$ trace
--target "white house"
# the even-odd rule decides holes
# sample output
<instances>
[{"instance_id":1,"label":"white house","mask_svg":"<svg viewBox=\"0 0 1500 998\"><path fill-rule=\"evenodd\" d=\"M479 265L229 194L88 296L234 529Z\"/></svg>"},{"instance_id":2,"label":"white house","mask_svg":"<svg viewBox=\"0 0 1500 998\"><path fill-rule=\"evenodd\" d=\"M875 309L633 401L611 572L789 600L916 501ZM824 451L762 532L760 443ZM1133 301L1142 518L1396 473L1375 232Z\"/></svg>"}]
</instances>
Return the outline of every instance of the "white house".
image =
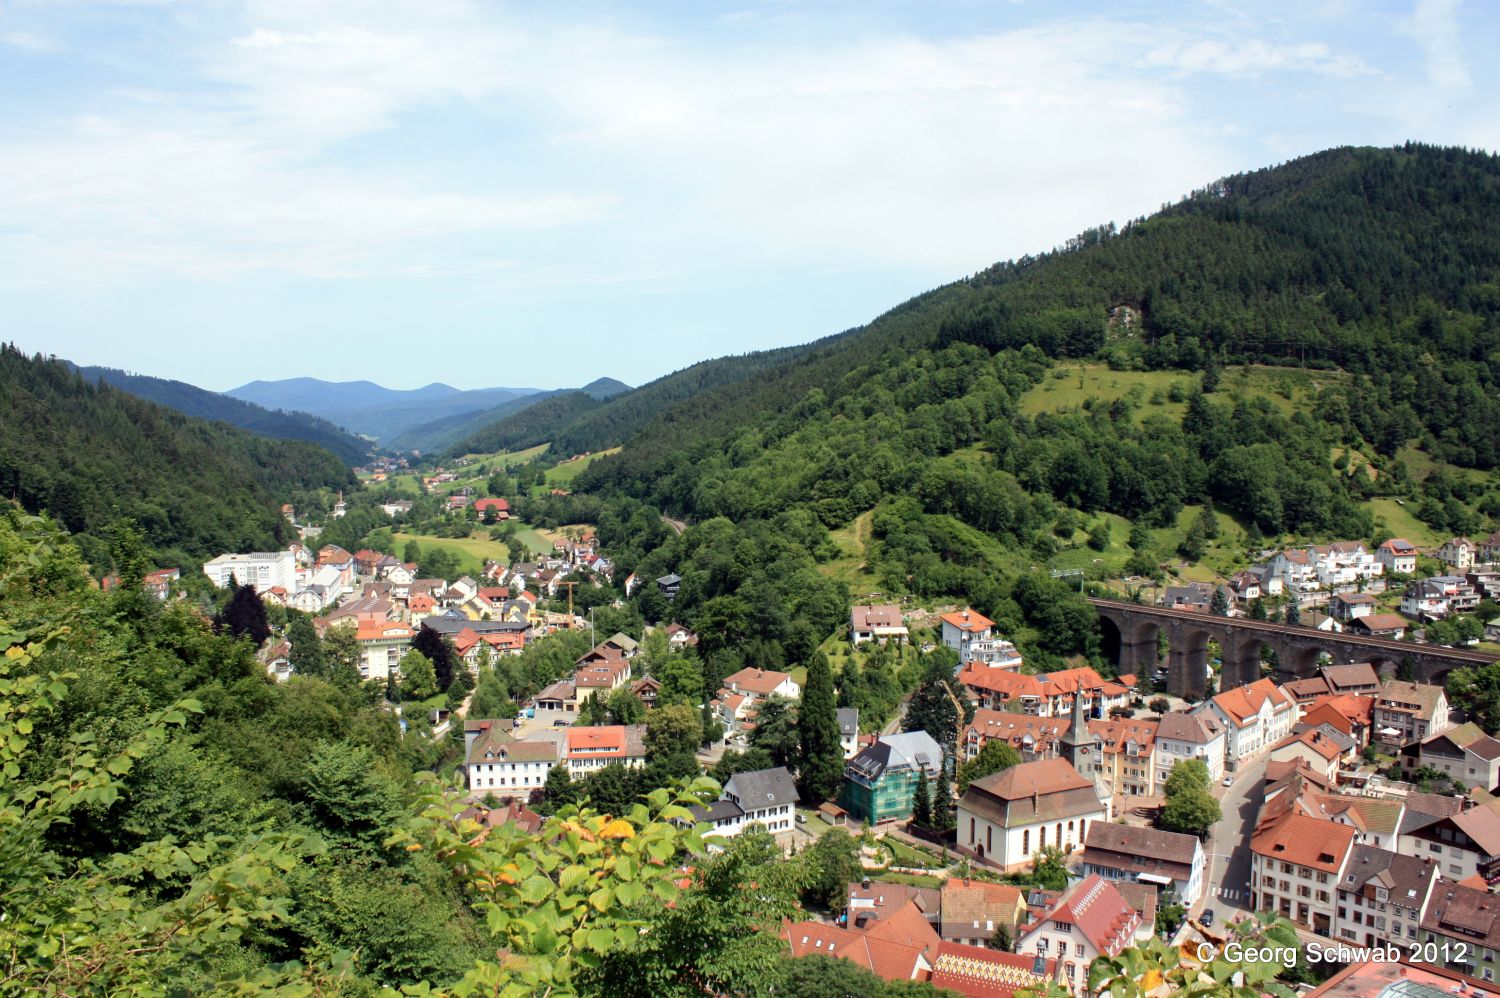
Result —
<instances>
[{"instance_id":1,"label":"white house","mask_svg":"<svg viewBox=\"0 0 1500 998\"><path fill-rule=\"evenodd\" d=\"M529 795L532 790L544 787L551 767L560 761L557 743L551 740L517 740L504 730L509 721L479 720L465 723L465 774L469 791L477 793L494 793L498 798L510 794L522 797Z\"/></svg>"},{"instance_id":2,"label":"white house","mask_svg":"<svg viewBox=\"0 0 1500 998\"><path fill-rule=\"evenodd\" d=\"M837 719L840 731L840 743L843 759L847 761L859 753L859 711L854 708L837 708Z\"/></svg>"},{"instance_id":3,"label":"white house","mask_svg":"<svg viewBox=\"0 0 1500 998\"><path fill-rule=\"evenodd\" d=\"M907 641L908 631L899 607L892 604L879 605L857 605L851 608L850 623L850 641L855 645L872 641L883 643L889 641L899 644Z\"/></svg>"},{"instance_id":4,"label":"white house","mask_svg":"<svg viewBox=\"0 0 1500 998\"><path fill-rule=\"evenodd\" d=\"M260 594L277 587L292 595L297 589L297 571L295 554L289 550L271 552L258 552L246 554L223 554L203 564L203 571L219 589L227 587L232 579L240 585L252 584Z\"/></svg>"},{"instance_id":5,"label":"white house","mask_svg":"<svg viewBox=\"0 0 1500 998\"><path fill-rule=\"evenodd\" d=\"M1316 576L1320 587L1334 591L1343 591L1356 587L1361 580L1368 581L1384 574L1384 565L1360 543L1354 540L1314 546L1312 550Z\"/></svg>"},{"instance_id":6,"label":"white house","mask_svg":"<svg viewBox=\"0 0 1500 998\"><path fill-rule=\"evenodd\" d=\"M1022 930L1016 942L1016 953L1057 961L1060 981L1076 996L1089 995L1088 974L1090 965L1100 956L1114 956L1135 943L1135 937L1141 926L1141 916L1108 880L1095 875L1087 877L1067 890L1049 910Z\"/></svg>"},{"instance_id":7,"label":"white house","mask_svg":"<svg viewBox=\"0 0 1500 998\"><path fill-rule=\"evenodd\" d=\"M958 653L960 663L967 660L970 643L977 641L987 641L992 638L994 622L970 608L964 610L941 614L941 638L943 645Z\"/></svg>"},{"instance_id":8,"label":"white house","mask_svg":"<svg viewBox=\"0 0 1500 998\"><path fill-rule=\"evenodd\" d=\"M1201 709L1193 712L1173 712L1163 715L1158 725L1155 746L1155 773L1160 785L1164 785L1166 779L1178 761L1195 758L1204 762L1213 781L1217 782L1223 778L1228 740L1226 725L1214 711Z\"/></svg>"},{"instance_id":9,"label":"white house","mask_svg":"<svg viewBox=\"0 0 1500 998\"><path fill-rule=\"evenodd\" d=\"M1205 855L1200 841L1195 836L1148 828L1096 821L1089 828L1081 861L1083 875L1098 875L1110 880L1153 884L1159 891L1174 893L1177 903L1190 908L1201 895L1204 883Z\"/></svg>"},{"instance_id":10,"label":"white house","mask_svg":"<svg viewBox=\"0 0 1500 998\"><path fill-rule=\"evenodd\" d=\"M1255 829L1251 839L1252 908L1282 915L1302 927L1324 935L1330 935L1335 915L1334 894L1354 845L1355 829L1347 825L1288 810L1279 817L1263 823Z\"/></svg>"},{"instance_id":11,"label":"white house","mask_svg":"<svg viewBox=\"0 0 1500 998\"><path fill-rule=\"evenodd\" d=\"M1404 538L1391 538L1382 543L1376 551L1376 556L1388 573L1412 575L1416 570L1417 548Z\"/></svg>"},{"instance_id":12,"label":"white house","mask_svg":"<svg viewBox=\"0 0 1500 998\"><path fill-rule=\"evenodd\" d=\"M1225 728L1227 736L1225 761L1233 763L1232 769L1267 750L1289 734L1299 714L1294 698L1270 679L1266 678L1216 695L1201 708L1213 711Z\"/></svg>"},{"instance_id":13,"label":"white house","mask_svg":"<svg viewBox=\"0 0 1500 998\"><path fill-rule=\"evenodd\" d=\"M1022 763L971 783L958 805L958 850L985 863L1004 869L1019 869L1049 844L1071 854L1082 847L1090 823L1109 820L1108 808L1096 792L1094 781L1081 775L1066 759L1054 758Z\"/></svg>"},{"instance_id":14,"label":"white house","mask_svg":"<svg viewBox=\"0 0 1500 998\"><path fill-rule=\"evenodd\" d=\"M1293 549L1289 548L1279 552L1272 558L1269 567L1269 574L1278 578L1282 581L1285 591L1300 594L1314 591L1318 588L1317 567L1310 549Z\"/></svg>"},{"instance_id":15,"label":"white house","mask_svg":"<svg viewBox=\"0 0 1500 998\"><path fill-rule=\"evenodd\" d=\"M1477 545L1466 537L1453 537L1437 549L1436 556L1443 562L1450 565L1458 572L1465 572L1476 564L1478 553Z\"/></svg>"},{"instance_id":16,"label":"white house","mask_svg":"<svg viewBox=\"0 0 1500 998\"><path fill-rule=\"evenodd\" d=\"M770 833L784 838L793 829L795 820L794 808L799 799L794 778L785 767L737 773L730 777L723 789L719 800L706 807L693 806L696 819L712 825L710 834L730 838L735 837L753 824L760 824Z\"/></svg>"}]
</instances>

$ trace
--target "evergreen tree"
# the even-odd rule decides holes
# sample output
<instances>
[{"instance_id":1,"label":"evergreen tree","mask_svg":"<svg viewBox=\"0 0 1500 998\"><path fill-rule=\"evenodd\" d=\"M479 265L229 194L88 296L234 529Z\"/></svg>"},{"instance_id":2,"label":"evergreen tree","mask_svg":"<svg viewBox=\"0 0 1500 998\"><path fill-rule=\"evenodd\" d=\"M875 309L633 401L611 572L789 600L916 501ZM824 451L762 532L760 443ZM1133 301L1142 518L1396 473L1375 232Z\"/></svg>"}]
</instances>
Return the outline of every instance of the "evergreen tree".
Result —
<instances>
[{"instance_id":1,"label":"evergreen tree","mask_svg":"<svg viewBox=\"0 0 1500 998\"><path fill-rule=\"evenodd\" d=\"M940 764L939 776L935 790L932 796L932 820L934 828L944 830L952 828L956 825L956 818L949 774L949 760L946 756Z\"/></svg>"},{"instance_id":2,"label":"evergreen tree","mask_svg":"<svg viewBox=\"0 0 1500 998\"><path fill-rule=\"evenodd\" d=\"M294 671L297 675L323 677L329 673L321 642L310 619L304 616L297 616L288 625L286 635L291 647L288 658Z\"/></svg>"},{"instance_id":3,"label":"evergreen tree","mask_svg":"<svg viewBox=\"0 0 1500 998\"><path fill-rule=\"evenodd\" d=\"M780 696L773 694L761 703L756 718L756 727L749 740L752 747L764 749L771 757L774 765L786 767L795 771L798 765L800 746L791 702Z\"/></svg>"},{"instance_id":4,"label":"evergreen tree","mask_svg":"<svg viewBox=\"0 0 1500 998\"><path fill-rule=\"evenodd\" d=\"M834 799L841 785L844 766L837 719L832 673L826 657L821 651L816 651L808 663L807 678L798 713L797 727L802 750L799 774L800 794L809 803Z\"/></svg>"},{"instance_id":5,"label":"evergreen tree","mask_svg":"<svg viewBox=\"0 0 1500 998\"><path fill-rule=\"evenodd\" d=\"M551 815L566 806L577 802L580 790L575 784L566 766L560 762L550 768L544 785L543 800L540 806L542 813Z\"/></svg>"},{"instance_id":6,"label":"evergreen tree","mask_svg":"<svg viewBox=\"0 0 1500 998\"><path fill-rule=\"evenodd\" d=\"M933 824L932 804L927 775L924 769L920 774L913 798L912 824L921 828L930 828Z\"/></svg>"},{"instance_id":7,"label":"evergreen tree","mask_svg":"<svg viewBox=\"0 0 1500 998\"><path fill-rule=\"evenodd\" d=\"M1252 620L1266 621L1268 616L1263 598L1257 597L1251 601L1249 608L1248 616Z\"/></svg>"},{"instance_id":8,"label":"evergreen tree","mask_svg":"<svg viewBox=\"0 0 1500 998\"><path fill-rule=\"evenodd\" d=\"M1224 586L1216 586L1210 603L1210 612L1215 615L1223 617L1229 616L1230 608L1228 599Z\"/></svg>"},{"instance_id":9,"label":"evergreen tree","mask_svg":"<svg viewBox=\"0 0 1500 998\"><path fill-rule=\"evenodd\" d=\"M220 618L220 626L234 637L249 636L257 648L271 636L265 605L253 585L237 585Z\"/></svg>"},{"instance_id":10,"label":"evergreen tree","mask_svg":"<svg viewBox=\"0 0 1500 998\"><path fill-rule=\"evenodd\" d=\"M412 539L407 541L403 550L403 562L416 564L421 562L422 553L420 545L416 540Z\"/></svg>"},{"instance_id":11,"label":"evergreen tree","mask_svg":"<svg viewBox=\"0 0 1500 998\"><path fill-rule=\"evenodd\" d=\"M1300 626L1301 622L1300 600L1296 594L1293 594L1286 606L1285 615L1285 623L1291 626Z\"/></svg>"},{"instance_id":12,"label":"evergreen tree","mask_svg":"<svg viewBox=\"0 0 1500 998\"><path fill-rule=\"evenodd\" d=\"M1404 682L1416 682L1415 663L1410 654L1403 654L1397 669L1397 679Z\"/></svg>"},{"instance_id":13,"label":"evergreen tree","mask_svg":"<svg viewBox=\"0 0 1500 998\"><path fill-rule=\"evenodd\" d=\"M958 787L961 794L974 781L1021 763L1022 759L1017 751L1002 739L992 738L987 740L975 758L956 767Z\"/></svg>"},{"instance_id":14,"label":"evergreen tree","mask_svg":"<svg viewBox=\"0 0 1500 998\"><path fill-rule=\"evenodd\" d=\"M709 702L705 701L701 709L702 735L702 744L711 746L721 741L724 736L723 726Z\"/></svg>"}]
</instances>

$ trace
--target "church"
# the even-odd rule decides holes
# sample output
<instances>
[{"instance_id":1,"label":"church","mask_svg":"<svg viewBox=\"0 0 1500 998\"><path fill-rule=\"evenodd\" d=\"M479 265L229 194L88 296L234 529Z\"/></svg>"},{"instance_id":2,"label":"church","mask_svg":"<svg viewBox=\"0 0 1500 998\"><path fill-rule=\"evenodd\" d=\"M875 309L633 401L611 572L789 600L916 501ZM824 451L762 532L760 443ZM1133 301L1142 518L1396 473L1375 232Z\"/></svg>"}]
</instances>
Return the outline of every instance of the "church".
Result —
<instances>
[{"instance_id":1,"label":"church","mask_svg":"<svg viewBox=\"0 0 1500 998\"><path fill-rule=\"evenodd\" d=\"M1059 747L1059 757L1019 764L971 783L958 804L957 848L982 863L1009 871L1024 868L1043 848L1056 847L1068 855L1082 850L1089 822L1110 820L1111 797L1099 779L1100 746L1088 729L1081 697L1074 700L1072 722Z\"/></svg>"}]
</instances>

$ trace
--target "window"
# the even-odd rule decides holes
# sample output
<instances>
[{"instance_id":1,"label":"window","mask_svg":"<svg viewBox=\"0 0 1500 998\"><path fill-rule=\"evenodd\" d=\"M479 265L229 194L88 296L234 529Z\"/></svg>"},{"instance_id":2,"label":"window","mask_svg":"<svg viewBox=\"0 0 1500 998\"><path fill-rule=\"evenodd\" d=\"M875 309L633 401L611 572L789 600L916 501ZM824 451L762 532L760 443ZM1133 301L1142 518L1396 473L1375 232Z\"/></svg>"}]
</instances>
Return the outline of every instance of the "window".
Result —
<instances>
[{"instance_id":1,"label":"window","mask_svg":"<svg viewBox=\"0 0 1500 998\"><path fill-rule=\"evenodd\" d=\"M1084 946L1081 942L1075 945L1075 956L1081 958L1084 956Z\"/></svg>"}]
</instances>

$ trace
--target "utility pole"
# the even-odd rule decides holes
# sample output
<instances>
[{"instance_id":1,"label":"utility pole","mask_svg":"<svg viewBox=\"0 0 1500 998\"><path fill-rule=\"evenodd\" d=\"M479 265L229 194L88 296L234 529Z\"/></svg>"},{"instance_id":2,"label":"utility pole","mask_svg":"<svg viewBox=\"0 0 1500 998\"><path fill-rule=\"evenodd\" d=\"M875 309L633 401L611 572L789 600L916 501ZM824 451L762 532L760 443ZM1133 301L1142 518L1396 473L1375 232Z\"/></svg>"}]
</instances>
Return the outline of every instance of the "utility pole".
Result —
<instances>
[{"instance_id":1,"label":"utility pole","mask_svg":"<svg viewBox=\"0 0 1500 998\"><path fill-rule=\"evenodd\" d=\"M574 627L574 589L578 582L571 581L558 583L558 587L566 587L568 591L568 615L569 621L568 625L570 630Z\"/></svg>"}]
</instances>

